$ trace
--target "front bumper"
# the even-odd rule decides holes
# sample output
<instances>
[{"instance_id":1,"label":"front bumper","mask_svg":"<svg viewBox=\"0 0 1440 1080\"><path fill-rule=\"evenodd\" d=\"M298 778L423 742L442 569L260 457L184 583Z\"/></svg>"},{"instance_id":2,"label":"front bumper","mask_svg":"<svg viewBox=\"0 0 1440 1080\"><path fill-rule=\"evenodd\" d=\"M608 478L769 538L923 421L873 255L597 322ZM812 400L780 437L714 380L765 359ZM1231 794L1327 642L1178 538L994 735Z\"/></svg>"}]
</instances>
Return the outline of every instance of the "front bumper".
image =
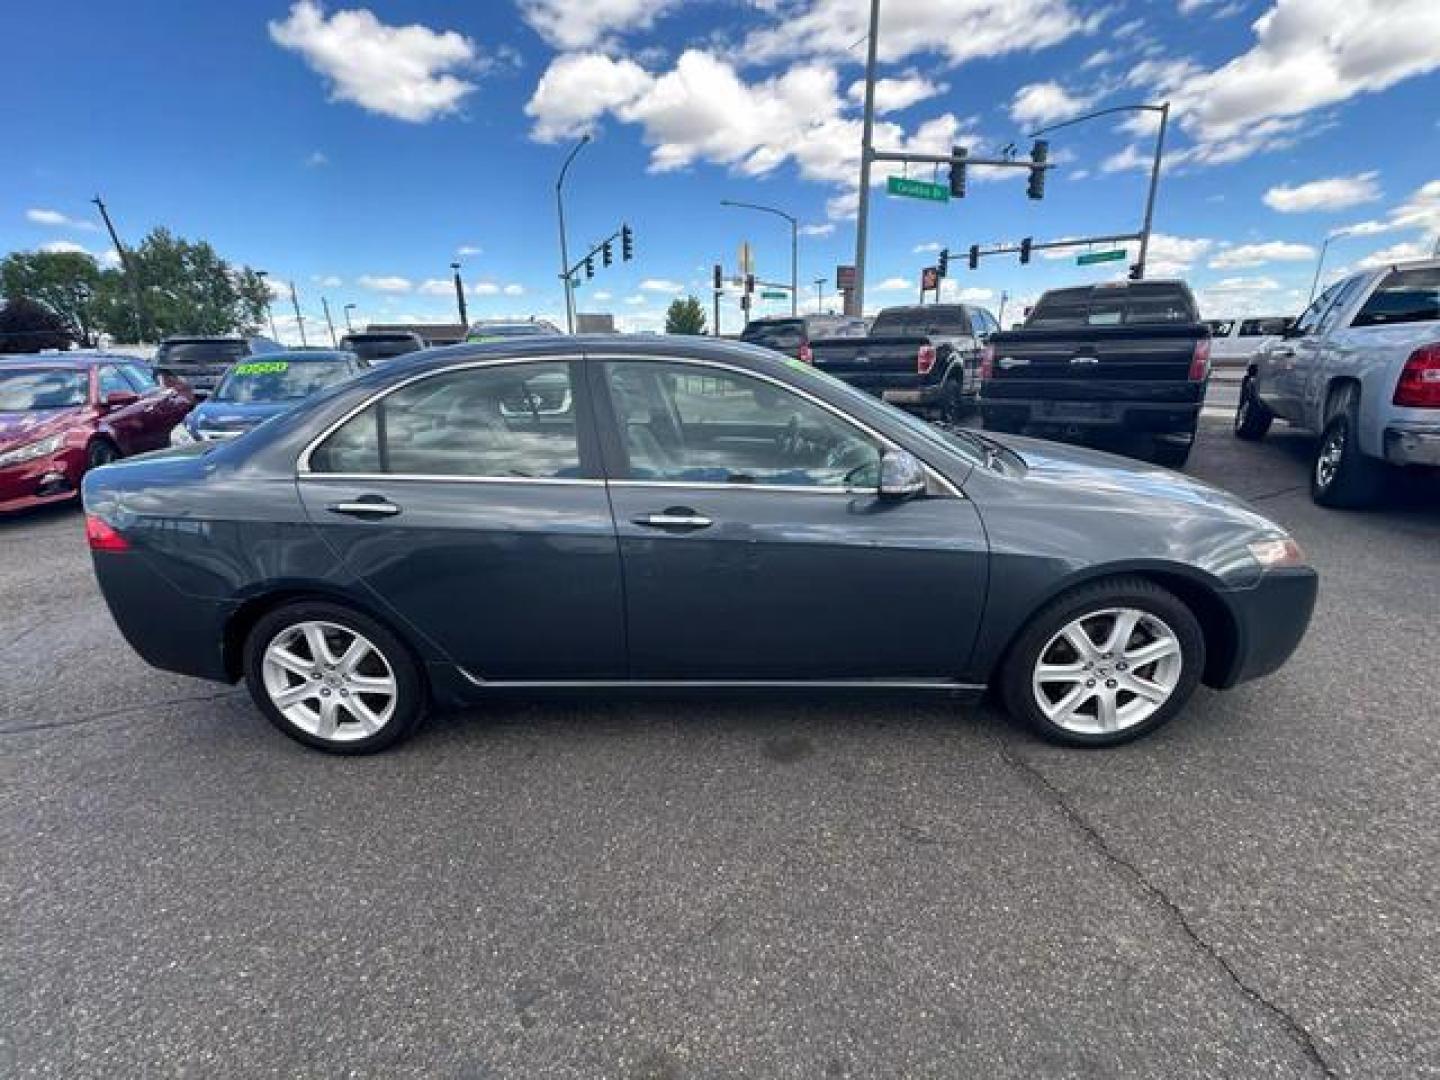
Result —
<instances>
[{"instance_id":1,"label":"front bumper","mask_svg":"<svg viewBox=\"0 0 1440 1080\"><path fill-rule=\"evenodd\" d=\"M1227 688L1241 682L1264 677L1279 669L1296 650L1308 629L1318 594L1318 574L1310 567L1292 567L1265 572L1254 587L1219 593L1232 619L1235 636L1233 654L1218 658L1220 662L1208 670L1206 682L1218 688Z\"/></svg>"},{"instance_id":2,"label":"front bumper","mask_svg":"<svg viewBox=\"0 0 1440 1080\"><path fill-rule=\"evenodd\" d=\"M84 469L85 453L83 449L64 447L51 455L0 468L0 512L17 511L69 500L76 497Z\"/></svg>"},{"instance_id":3,"label":"front bumper","mask_svg":"<svg viewBox=\"0 0 1440 1080\"><path fill-rule=\"evenodd\" d=\"M1395 424L1386 428L1384 435L1384 453L1386 460L1395 465L1408 466L1440 467L1440 425L1418 424Z\"/></svg>"}]
</instances>

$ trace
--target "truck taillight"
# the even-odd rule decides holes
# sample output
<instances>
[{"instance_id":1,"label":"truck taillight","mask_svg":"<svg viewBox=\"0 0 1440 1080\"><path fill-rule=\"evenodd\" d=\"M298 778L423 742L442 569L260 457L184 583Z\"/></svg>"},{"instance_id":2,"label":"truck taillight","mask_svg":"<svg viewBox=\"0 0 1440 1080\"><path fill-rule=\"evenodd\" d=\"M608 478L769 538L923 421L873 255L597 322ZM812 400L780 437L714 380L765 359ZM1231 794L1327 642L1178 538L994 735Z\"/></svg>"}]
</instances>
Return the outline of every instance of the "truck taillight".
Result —
<instances>
[{"instance_id":1,"label":"truck taillight","mask_svg":"<svg viewBox=\"0 0 1440 1080\"><path fill-rule=\"evenodd\" d=\"M803 363L813 365L813 352L808 342L802 342L799 347L798 352L798 359Z\"/></svg>"},{"instance_id":2,"label":"truck taillight","mask_svg":"<svg viewBox=\"0 0 1440 1080\"><path fill-rule=\"evenodd\" d=\"M1408 359L1402 371L1393 395L1393 405L1415 408L1440 408L1440 341L1415 350Z\"/></svg>"},{"instance_id":3,"label":"truck taillight","mask_svg":"<svg viewBox=\"0 0 1440 1080\"><path fill-rule=\"evenodd\" d=\"M1192 355L1188 376L1189 381L1203 381L1208 377L1211 357L1211 340L1208 336L1196 341Z\"/></svg>"},{"instance_id":4,"label":"truck taillight","mask_svg":"<svg viewBox=\"0 0 1440 1080\"><path fill-rule=\"evenodd\" d=\"M929 344L920 346L917 355L917 373L922 376L930 374L934 369L936 361L936 350L934 346Z\"/></svg>"},{"instance_id":5,"label":"truck taillight","mask_svg":"<svg viewBox=\"0 0 1440 1080\"><path fill-rule=\"evenodd\" d=\"M995 354L995 349L993 345L988 344L984 346L981 357L980 372L980 376L982 380L993 379Z\"/></svg>"},{"instance_id":6,"label":"truck taillight","mask_svg":"<svg viewBox=\"0 0 1440 1080\"><path fill-rule=\"evenodd\" d=\"M96 515L88 514L85 520L85 529L87 541L90 549L95 551L118 552L129 551L131 546L128 540L110 525Z\"/></svg>"}]
</instances>

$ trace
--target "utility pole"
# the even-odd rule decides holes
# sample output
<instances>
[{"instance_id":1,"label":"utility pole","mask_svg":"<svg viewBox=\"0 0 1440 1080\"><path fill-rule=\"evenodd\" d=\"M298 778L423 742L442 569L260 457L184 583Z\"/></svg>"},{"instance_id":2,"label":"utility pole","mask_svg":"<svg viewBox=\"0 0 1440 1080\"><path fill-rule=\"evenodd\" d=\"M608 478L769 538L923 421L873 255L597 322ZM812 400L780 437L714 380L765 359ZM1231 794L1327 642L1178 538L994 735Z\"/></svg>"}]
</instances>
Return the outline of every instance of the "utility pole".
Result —
<instances>
[{"instance_id":1,"label":"utility pole","mask_svg":"<svg viewBox=\"0 0 1440 1080\"><path fill-rule=\"evenodd\" d=\"M468 316L463 286L460 273L461 264L457 261L450 264L453 274L453 278L457 301L460 323L463 331L468 332Z\"/></svg>"},{"instance_id":2,"label":"utility pole","mask_svg":"<svg viewBox=\"0 0 1440 1080\"><path fill-rule=\"evenodd\" d=\"M792 318L798 314L798 221L793 215L777 208L744 202L722 199L721 205L729 207L746 208L775 215L788 221L791 229L791 284Z\"/></svg>"},{"instance_id":3,"label":"utility pole","mask_svg":"<svg viewBox=\"0 0 1440 1080\"><path fill-rule=\"evenodd\" d=\"M1161 166L1164 141L1170 105L1167 100L1161 105L1160 118L1155 149L1137 262L1136 280L1143 280L1152 228L1153 217Z\"/></svg>"},{"instance_id":4,"label":"utility pole","mask_svg":"<svg viewBox=\"0 0 1440 1080\"><path fill-rule=\"evenodd\" d=\"M256 275L264 282L266 290L265 297L265 307L273 341L280 342L274 319L268 280L269 272L265 270L255 270Z\"/></svg>"},{"instance_id":5,"label":"utility pole","mask_svg":"<svg viewBox=\"0 0 1440 1080\"><path fill-rule=\"evenodd\" d=\"M130 255L120 240L103 201L98 195L91 200L98 208L124 270L132 297L137 334L143 340L147 331L146 311L143 305L141 287L136 269Z\"/></svg>"},{"instance_id":6,"label":"utility pole","mask_svg":"<svg viewBox=\"0 0 1440 1080\"><path fill-rule=\"evenodd\" d=\"M331 316L327 298L322 295L322 305L332 343L332 348L338 348L338 341L336 337L335 330Z\"/></svg>"},{"instance_id":7,"label":"utility pole","mask_svg":"<svg viewBox=\"0 0 1440 1080\"><path fill-rule=\"evenodd\" d=\"M566 305L567 331L572 335L575 331L575 307L573 287L568 256L568 246L563 203L563 185L568 171L577 154L589 143L591 136L587 133L580 138L566 159L555 184L560 245L561 266Z\"/></svg>"},{"instance_id":8,"label":"utility pole","mask_svg":"<svg viewBox=\"0 0 1440 1080\"><path fill-rule=\"evenodd\" d=\"M343 310L347 333L353 333L353 326L351 320L350 311L358 306L354 303L346 303Z\"/></svg>"},{"instance_id":9,"label":"utility pole","mask_svg":"<svg viewBox=\"0 0 1440 1080\"><path fill-rule=\"evenodd\" d=\"M823 313L823 293L824 285L827 279L823 277L815 278L813 283L817 291L817 306L816 313L819 314Z\"/></svg>"},{"instance_id":10,"label":"utility pole","mask_svg":"<svg viewBox=\"0 0 1440 1080\"><path fill-rule=\"evenodd\" d=\"M880 0L871 0L868 40L859 189L858 196L854 287L848 295L845 314L853 316L863 314L871 166L873 150L874 109Z\"/></svg>"},{"instance_id":11,"label":"utility pole","mask_svg":"<svg viewBox=\"0 0 1440 1080\"><path fill-rule=\"evenodd\" d=\"M1003 331L1003 318L1006 304L1010 296L1007 291L1002 290L1000 301L999 311L997 317L997 322Z\"/></svg>"},{"instance_id":12,"label":"utility pole","mask_svg":"<svg viewBox=\"0 0 1440 1080\"><path fill-rule=\"evenodd\" d=\"M297 294L293 280L290 283L290 292L293 306L299 330L302 348L308 347L305 334L304 323L304 318L301 313Z\"/></svg>"}]
</instances>

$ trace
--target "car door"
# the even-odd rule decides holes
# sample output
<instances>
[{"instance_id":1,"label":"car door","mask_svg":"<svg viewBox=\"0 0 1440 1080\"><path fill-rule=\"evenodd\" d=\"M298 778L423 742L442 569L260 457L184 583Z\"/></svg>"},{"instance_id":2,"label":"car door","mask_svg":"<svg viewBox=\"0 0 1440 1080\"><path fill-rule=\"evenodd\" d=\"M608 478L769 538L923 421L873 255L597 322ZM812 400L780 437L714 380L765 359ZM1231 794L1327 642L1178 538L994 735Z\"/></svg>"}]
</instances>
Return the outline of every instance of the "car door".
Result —
<instances>
[{"instance_id":1,"label":"car door","mask_svg":"<svg viewBox=\"0 0 1440 1080\"><path fill-rule=\"evenodd\" d=\"M1357 275L1342 281L1335 290L1331 302L1321 314L1314 332L1301 340L1309 347L1298 351L1297 362L1294 370L1296 406L1299 422L1317 432L1323 428L1324 388L1328 383L1331 371L1338 363L1336 334L1344 324L1343 319L1350 310L1369 275Z\"/></svg>"},{"instance_id":2,"label":"car door","mask_svg":"<svg viewBox=\"0 0 1440 1080\"><path fill-rule=\"evenodd\" d=\"M909 502L882 502L873 491L886 439L782 381L717 362L617 356L590 368L625 579L630 672L638 680L943 680L957 677L970 655L984 596L989 555L974 506L945 482Z\"/></svg>"},{"instance_id":3,"label":"car door","mask_svg":"<svg viewBox=\"0 0 1440 1080\"><path fill-rule=\"evenodd\" d=\"M96 374L96 399L103 413L101 427L117 447L122 455L129 455L156 448L148 443L150 419L146 402L133 385L122 373L118 366L108 364L98 367ZM132 399L126 403L112 406L106 403L112 394L125 395Z\"/></svg>"},{"instance_id":4,"label":"car door","mask_svg":"<svg viewBox=\"0 0 1440 1080\"><path fill-rule=\"evenodd\" d=\"M1334 298L1338 285L1332 285L1311 303L1296 321L1293 328L1257 356L1256 389L1262 401L1279 417L1294 422L1300 422L1300 379L1296 369L1313 355L1315 347L1314 337L1322 315L1326 312Z\"/></svg>"},{"instance_id":5,"label":"car door","mask_svg":"<svg viewBox=\"0 0 1440 1080\"><path fill-rule=\"evenodd\" d=\"M123 375L141 396L144 449L159 449L169 445L169 436L174 427L181 422L192 406L191 402L177 390L160 384L151 370L140 364L128 363L117 366Z\"/></svg>"},{"instance_id":6,"label":"car door","mask_svg":"<svg viewBox=\"0 0 1440 1080\"><path fill-rule=\"evenodd\" d=\"M341 578L369 592L380 604L437 644L475 679L502 682L624 678L625 667L621 580L617 542L585 395L578 390L577 366L568 362L499 360L468 363L406 381L380 395L315 443L299 462L298 487L310 519L335 552Z\"/></svg>"}]
</instances>

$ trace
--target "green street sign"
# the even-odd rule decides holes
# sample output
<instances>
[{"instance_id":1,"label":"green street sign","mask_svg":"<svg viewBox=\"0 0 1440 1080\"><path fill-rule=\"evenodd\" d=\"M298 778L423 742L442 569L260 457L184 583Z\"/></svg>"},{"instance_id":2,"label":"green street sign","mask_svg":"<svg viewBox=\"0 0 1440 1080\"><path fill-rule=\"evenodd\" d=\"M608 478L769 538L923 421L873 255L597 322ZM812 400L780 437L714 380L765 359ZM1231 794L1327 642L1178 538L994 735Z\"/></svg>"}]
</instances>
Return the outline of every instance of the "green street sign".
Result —
<instances>
[{"instance_id":1,"label":"green street sign","mask_svg":"<svg viewBox=\"0 0 1440 1080\"><path fill-rule=\"evenodd\" d=\"M780 291L761 291L761 298L768 300L783 300L788 298L788 292Z\"/></svg>"},{"instance_id":2,"label":"green street sign","mask_svg":"<svg viewBox=\"0 0 1440 1080\"><path fill-rule=\"evenodd\" d=\"M940 184L892 176L887 179L888 194L940 202L947 202L951 199L948 186Z\"/></svg>"},{"instance_id":3,"label":"green street sign","mask_svg":"<svg viewBox=\"0 0 1440 1080\"><path fill-rule=\"evenodd\" d=\"M1079 255L1076 260L1077 265L1083 266L1122 260L1126 258L1126 251L1122 249L1084 253Z\"/></svg>"}]
</instances>

